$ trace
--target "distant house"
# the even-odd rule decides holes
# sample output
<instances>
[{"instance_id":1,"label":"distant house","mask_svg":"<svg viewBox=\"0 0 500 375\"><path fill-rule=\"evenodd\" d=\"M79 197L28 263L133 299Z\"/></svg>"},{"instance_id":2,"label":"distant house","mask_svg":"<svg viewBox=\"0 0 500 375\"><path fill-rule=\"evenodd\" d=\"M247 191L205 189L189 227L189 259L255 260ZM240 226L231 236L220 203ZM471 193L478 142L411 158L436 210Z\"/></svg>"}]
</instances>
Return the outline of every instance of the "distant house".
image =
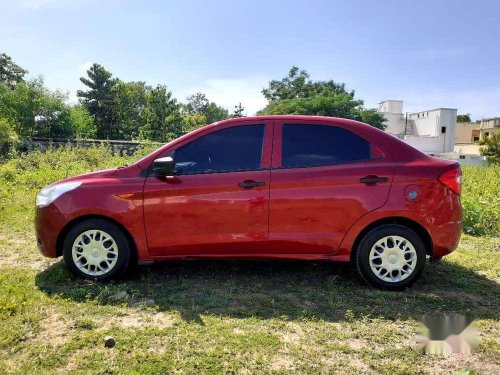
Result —
<instances>
[{"instance_id":1,"label":"distant house","mask_svg":"<svg viewBox=\"0 0 500 375\"><path fill-rule=\"evenodd\" d=\"M465 144L474 143L480 140L480 124L476 122L477 123L469 122L461 122L457 124L456 129L455 144Z\"/></svg>"},{"instance_id":2,"label":"distant house","mask_svg":"<svg viewBox=\"0 0 500 375\"><path fill-rule=\"evenodd\" d=\"M387 120L387 125L386 132L398 137L420 150L427 153L446 153L453 152L455 140L457 109L447 108L439 108L416 112L403 114L403 101L399 100L387 100L380 103L378 109L384 116Z\"/></svg>"},{"instance_id":3,"label":"distant house","mask_svg":"<svg viewBox=\"0 0 500 375\"><path fill-rule=\"evenodd\" d=\"M494 117L496 118L483 119L480 124L479 128L480 132L480 136L481 138L491 136L489 135L500 133L500 117Z\"/></svg>"}]
</instances>

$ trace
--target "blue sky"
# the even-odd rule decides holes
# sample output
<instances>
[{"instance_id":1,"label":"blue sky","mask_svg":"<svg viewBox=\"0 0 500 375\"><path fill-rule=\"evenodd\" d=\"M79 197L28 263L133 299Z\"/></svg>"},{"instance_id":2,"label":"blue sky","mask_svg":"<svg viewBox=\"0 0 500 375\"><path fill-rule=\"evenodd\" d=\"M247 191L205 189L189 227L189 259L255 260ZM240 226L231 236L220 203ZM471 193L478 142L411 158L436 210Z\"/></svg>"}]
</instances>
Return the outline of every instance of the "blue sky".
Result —
<instances>
[{"instance_id":1,"label":"blue sky","mask_svg":"<svg viewBox=\"0 0 500 375\"><path fill-rule=\"evenodd\" d=\"M79 79L91 62L98 62L124 81L141 80L153 84L166 84L180 100L197 91L203 91L213 100L230 109L241 100L250 115L266 104L260 92L269 80L283 77L293 64L309 71L312 79L331 79L344 82L371 108L384 99L404 99L406 111L445 107L457 107L460 113L471 113L474 118L500 116L500 56L499 1L294 1L186 1L0 0L0 51L11 55L16 62L29 70L31 76L43 75L49 88L68 90L71 100L76 100L75 89L82 88Z\"/></svg>"}]
</instances>

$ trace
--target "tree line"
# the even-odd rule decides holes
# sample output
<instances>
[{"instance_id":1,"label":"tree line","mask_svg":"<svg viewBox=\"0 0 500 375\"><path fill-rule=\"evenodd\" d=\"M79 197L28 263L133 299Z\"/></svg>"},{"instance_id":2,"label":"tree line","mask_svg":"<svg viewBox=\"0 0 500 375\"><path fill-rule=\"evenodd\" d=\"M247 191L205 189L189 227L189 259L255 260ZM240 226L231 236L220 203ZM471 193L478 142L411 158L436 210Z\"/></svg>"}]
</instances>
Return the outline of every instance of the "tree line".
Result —
<instances>
[{"instance_id":1,"label":"tree line","mask_svg":"<svg viewBox=\"0 0 500 375\"><path fill-rule=\"evenodd\" d=\"M0 144L32 136L56 138L89 138L131 140L140 139L164 142L203 125L231 117L242 115L243 107L239 104L233 113L209 100L205 94L199 92L190 96L182 103L177 100L167 86L160 84L153 86L142 81L126 82L116 77L101 65L95 62L80 79L86 88L77 92L78 104L70 104L66 93L47 89L42 77L26 79L28 71L15 63L10 56L3 53L0 57ZM355 97L355 91L345 89L345 84L332 81L312 81L306 71L294 66L283 79L270 81L267 87L263 88L262 93L269 103L257 115L295 114L331 116L354 119L368 123L381 129L385 128L385 118L374 109L364 109L363 101Z\"/></svg>"}]
</instances>

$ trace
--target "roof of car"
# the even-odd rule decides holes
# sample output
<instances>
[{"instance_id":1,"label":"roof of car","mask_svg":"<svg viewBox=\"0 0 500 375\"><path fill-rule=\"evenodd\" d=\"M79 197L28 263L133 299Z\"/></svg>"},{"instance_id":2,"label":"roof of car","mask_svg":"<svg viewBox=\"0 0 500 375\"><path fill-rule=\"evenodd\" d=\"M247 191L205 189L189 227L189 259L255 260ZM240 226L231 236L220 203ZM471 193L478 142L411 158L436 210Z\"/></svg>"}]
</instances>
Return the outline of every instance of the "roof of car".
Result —
<instances>
[{"instance_id":1,"label":"roof of car","mask_svg":"<svg viewBox=\"0 0 500 375\"><path fill-rule=\"evenodd\" d=\"M266 115L264 116L257 116L241 117L237 117L219 121L213 124L224 124L234 122L246 121L265 120L302 120L306 121L317 120L334 121L338 123L349 124L354 124L352 123L360 124L364 124L364 123L354 120L336 117L321 116L303 115Z\"/></svg>"}]
</instances>

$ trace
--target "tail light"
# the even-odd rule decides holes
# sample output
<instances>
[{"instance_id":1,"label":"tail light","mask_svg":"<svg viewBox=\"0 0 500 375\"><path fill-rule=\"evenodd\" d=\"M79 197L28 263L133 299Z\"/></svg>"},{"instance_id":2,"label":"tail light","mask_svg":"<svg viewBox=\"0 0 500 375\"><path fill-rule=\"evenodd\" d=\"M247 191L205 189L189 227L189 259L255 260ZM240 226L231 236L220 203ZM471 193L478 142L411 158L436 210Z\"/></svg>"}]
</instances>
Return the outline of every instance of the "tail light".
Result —
<instances>
[{"instance_id":1,"label":"tail light","mask_svg":"<svg viewBox=\"0 0 500 375\"><path fill-rule=\"evenodd\" d=\"M462 175L461 170L459 166L455 167L457 168L453 168L446 171L441 174L439 178L439 181L454 192L458 194L462 193L461 192L461 177Z\"/></svg>"}]
</instances>

